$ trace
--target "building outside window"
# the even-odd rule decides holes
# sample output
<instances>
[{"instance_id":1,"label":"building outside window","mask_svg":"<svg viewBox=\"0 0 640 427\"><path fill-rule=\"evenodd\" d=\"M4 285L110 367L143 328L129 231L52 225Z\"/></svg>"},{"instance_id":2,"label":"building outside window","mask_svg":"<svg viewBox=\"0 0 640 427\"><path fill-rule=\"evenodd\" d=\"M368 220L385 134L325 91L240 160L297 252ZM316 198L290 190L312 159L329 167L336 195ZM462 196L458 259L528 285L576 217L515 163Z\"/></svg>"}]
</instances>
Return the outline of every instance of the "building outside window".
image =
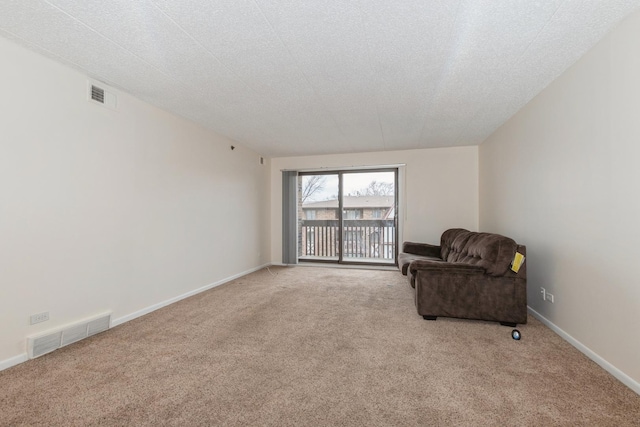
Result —
<instances>
[{"instance_id":1,"label":"building outside window","mask_svg":"<svg viewBox=\"0 0 640 427\"><path fill-rule=\"evenodd\" d=\"M354 220L361 219L362 217L362 209L347 209L346 211L346 215L345 219L350 220Z\"/></svg>"}]
</instances>

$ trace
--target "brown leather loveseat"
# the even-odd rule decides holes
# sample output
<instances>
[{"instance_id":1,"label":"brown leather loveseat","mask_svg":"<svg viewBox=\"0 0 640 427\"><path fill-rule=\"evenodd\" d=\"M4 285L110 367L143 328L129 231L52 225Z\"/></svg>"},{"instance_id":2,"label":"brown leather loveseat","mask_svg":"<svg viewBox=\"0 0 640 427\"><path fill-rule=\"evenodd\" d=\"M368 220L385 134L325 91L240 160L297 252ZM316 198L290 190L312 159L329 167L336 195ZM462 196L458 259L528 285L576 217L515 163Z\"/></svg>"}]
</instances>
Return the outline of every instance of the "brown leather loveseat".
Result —
<instances>
[{"instance_id":1,"label":"brown leather loveseat","mask_svg":"<svg viewBox=\"0 0 640 427\"><path fill-rule=\"evenodd\" d=\"M526 261L515 273L511 268L516 252L526 256L526 247L518 244L512 239L498 234L473 232L460 228L446 230L441 237L440 246L409 242L403 243L403 251L398 258L402 274L409 276L411 285L415 288L415 301L418 313L428 320L435 320L438 316L495 321L510 326L527 323L526 268Z\"/></svg>"}]
</instances>

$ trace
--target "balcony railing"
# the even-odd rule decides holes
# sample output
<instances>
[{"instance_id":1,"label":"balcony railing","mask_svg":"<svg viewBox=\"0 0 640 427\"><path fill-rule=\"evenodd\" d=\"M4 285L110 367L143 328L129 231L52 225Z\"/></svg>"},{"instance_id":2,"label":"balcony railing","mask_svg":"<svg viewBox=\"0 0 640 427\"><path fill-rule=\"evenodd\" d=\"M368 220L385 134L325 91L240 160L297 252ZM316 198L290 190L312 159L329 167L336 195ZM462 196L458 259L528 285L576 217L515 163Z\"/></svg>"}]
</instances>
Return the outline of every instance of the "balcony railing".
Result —
<instances>
[{"instance_id":1,"label":"balcony railing","mask_svg":"<svg viewBox=\"0 0 640 427\"><path fill-rule=\"evenodd\" d=\"M386 220L344 220L343 248L343 258L366 258L379 261L386 260L394 262L396 250L396 238L395 223L394 219ZM300 257L338 258L340 254L339 240L340 232L338 220L302 220L301 224L300 237Z\"/></svg>"}]
</instances>

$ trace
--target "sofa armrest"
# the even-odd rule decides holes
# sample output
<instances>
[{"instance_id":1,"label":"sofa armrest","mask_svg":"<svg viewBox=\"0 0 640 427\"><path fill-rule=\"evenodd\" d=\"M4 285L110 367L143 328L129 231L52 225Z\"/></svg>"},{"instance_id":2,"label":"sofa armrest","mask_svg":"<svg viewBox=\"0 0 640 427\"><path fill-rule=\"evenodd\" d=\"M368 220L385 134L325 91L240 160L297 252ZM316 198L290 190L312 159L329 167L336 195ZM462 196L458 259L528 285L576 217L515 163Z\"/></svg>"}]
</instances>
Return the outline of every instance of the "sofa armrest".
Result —
<instances>
[{"instance_id":1,"label":"sofa armrest","mask_svg":"<svg viewBox=\"0 0 640 427\"><path fill-rule=\"evenodd\" d=\"M447 274L485 275L485 269L479 266L461 263L455 263L420 260L415 260L409 264L409 270L411 274L415 274L420 271L427 271L431 274L436 274L440 273Z\"/></svg>"},{"instance_id":2,"label":"sofa armrest","mask_svg":"<svg viewBox=\"0 0 640 427\"><path fill-rule=\"evenodd\" d=\"M402 248L402 252L414 254L423 256L436 257L441 257L441 247L424 243L404 242Z\"/></svg>"}]
</instances>

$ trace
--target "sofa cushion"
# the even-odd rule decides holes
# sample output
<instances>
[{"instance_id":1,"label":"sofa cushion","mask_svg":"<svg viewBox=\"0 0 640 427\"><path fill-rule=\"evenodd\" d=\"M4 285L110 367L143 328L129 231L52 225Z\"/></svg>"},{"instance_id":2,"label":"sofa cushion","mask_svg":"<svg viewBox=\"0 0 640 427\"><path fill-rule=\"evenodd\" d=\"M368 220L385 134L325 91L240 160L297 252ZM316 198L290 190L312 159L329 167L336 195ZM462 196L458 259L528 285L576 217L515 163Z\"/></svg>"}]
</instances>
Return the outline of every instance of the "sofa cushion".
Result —
<instances>
[{"instance_id":1,"label":"sofa cushion","mask_svg":"<svg viewBox=\"0 0 640 427\"><path fill-rule=\"evenodd\" d=\"M517 244L514 240L507 237L491 233L474 233L470 232L466 235L461 233L453 242L451 251L447 260L449 262L457 262L480 266L491 276L503 276L508 270L517 248Z\"/></svg>"},{"instance_id":2,"label":"sofa cushion","mask_svg":"<svg viewBox=\"0 0 640 427\"><path fill-rule=\"evenodd\" d=\"M461 230L457 233L456 233L453 239L449 245L449 249L447 253L447 257L443 258L448 262L463 262L461 261L466 255L466 247L467 243L471 236L478 233L465 230Z\"/></svg>"},{"instance_id":3,"label":"sofa cushion","mask_svg":"<svg viewBox=\"0 0 640 427\"><path fill-rule=\"evenodd\" d=\"M443 260L447 260L449 254L451 250L453 243L459 235L466 235L470 232L468 230L460 228L456 228L452 229L449 229L443 232L441 236L441 251L440 255Z\"/></svg>"}]
</instances>

